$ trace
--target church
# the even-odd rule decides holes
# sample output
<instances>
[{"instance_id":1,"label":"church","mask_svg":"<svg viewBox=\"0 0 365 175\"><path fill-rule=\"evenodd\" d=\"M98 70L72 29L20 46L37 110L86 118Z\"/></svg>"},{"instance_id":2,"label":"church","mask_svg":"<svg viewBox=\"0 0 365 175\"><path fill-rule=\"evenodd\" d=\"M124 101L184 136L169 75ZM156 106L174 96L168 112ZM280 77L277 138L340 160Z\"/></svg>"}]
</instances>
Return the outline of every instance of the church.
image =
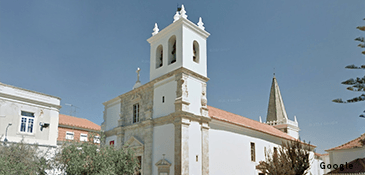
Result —
<instances>
[{"instance_id":1,"label":"church","mask_svg":"<svg viewBox=\"0 0 365 175\"><path fill-rule=\"evenodd\" d=\"M263 174L255 168L261 160L265 160L265 152L281 145L282 141L292 140L299 138L299 126L296 118L289 120L287 116L276 78L273 78L271 89L266 123L243 117L208 105L206 88L209 80L207 76L207 46L206 41L210 34L206 31L201 17L197 25L189 20L183 5L173 17L173 22L161 31L155 23L152 36L147 40L150 44L150 81L142 85L139 80L139 69L137 70L138 78L132 90L103 103L104 108L102 128L106 135L106 144L113 145L117 148L132 148L141 165L140 174L147 175L209 175L233 175L237 174L254 175ZM319 167L320 160L313 158L310 174L324 174ZM311 152L311 158L315 153ZM312 150L316 147L311 145Z\"/></svg>"}]
</instances>

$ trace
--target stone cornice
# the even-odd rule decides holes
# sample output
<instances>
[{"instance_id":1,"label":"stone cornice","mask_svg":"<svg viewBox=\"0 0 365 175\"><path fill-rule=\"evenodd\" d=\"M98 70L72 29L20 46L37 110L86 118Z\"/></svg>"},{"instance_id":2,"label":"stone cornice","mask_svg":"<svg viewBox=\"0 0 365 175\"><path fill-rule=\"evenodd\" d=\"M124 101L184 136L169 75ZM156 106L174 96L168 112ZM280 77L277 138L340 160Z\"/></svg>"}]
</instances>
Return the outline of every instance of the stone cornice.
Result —
<instances>
[{"instance_id":1,"label":"stone cornice","mask_svg":"<svg viewBox=\"0 0 365 175\"><path fill-rule=\"evenodd\" d=\"M210 79L209 78L201 75L186 68L182 67L180 68L175 70L156 78L149 82L137 88L116 97L110 100L103 103L104 107L105 106L117 100L122 99L126 96L142 91L147 88L151 88L154 84L170 77L180 73L184 73L189 75L202 81L206 82Z\"/></svg>"},{"instance_id":2,"label":"stone cornice","mask_svg":"<svg viewBox=\"0 0 365 175\"><path fill-rule=\"evenodd\" d=\"M179 120L178 118L183 118L188 119L192 121L196 121L202 123L209 123L211 120L211 118L193 114L188 112L180 111L179 112L175 112L170 114L166 116L160 117L153 119L143 121L129 125L125 126L118 126L109 131L105 131L105 135L108 137L109 136L117 135L125 131L126 130L130 130L148 126L155 126L169 124L169 123L173 124L177 122L176 119ZM208 125L203 127L209 129Z\"/></svg>"},{"instance_id":3,"label":"stone cornice","mask_svg":"<svg viewBox=\"0 0 365 175\"><path fill-rule=\"evenodd\" d=\"M62 107L59 105L57 105L49 103L39 101L27 98L25 98L17 96L7 94L3 93L0 92L0 97L8 98L9 99L21 101L26 102L33 104L35 104L43 106L56 108L58 110Z\"/></svg>"},{"instance_id":4,"label":"stone cornice","mask_svg":"<svg viewBox=\"0 0 365 175\"><path fill-rule=\"evenodd\" d=\"M41 95L48 96L48 97L57 98L58 100L62 100L61 99L60 97L53 96L46 94L30 90L27 89L21 88L14 86L6 84L0 82L0 85L16 89L29 92Z\"/></svg>"},{"instance_id":5,"label":"stone cornice","mask_svg":"<svg viewBox=\"0 0 365 175\"><path fill-rule=\"evenodd\" d=\"M180 18L180 19L174 22L168 26L166 27L158 33L157 34L153 36L146 40L150 43L152 43L162 37L166 34L181 26L185 26L193 30L205 38L209 37L210 34L206 31L200 28L195 24L189 20L184 18Z\"/></svg>"}]
</instances>

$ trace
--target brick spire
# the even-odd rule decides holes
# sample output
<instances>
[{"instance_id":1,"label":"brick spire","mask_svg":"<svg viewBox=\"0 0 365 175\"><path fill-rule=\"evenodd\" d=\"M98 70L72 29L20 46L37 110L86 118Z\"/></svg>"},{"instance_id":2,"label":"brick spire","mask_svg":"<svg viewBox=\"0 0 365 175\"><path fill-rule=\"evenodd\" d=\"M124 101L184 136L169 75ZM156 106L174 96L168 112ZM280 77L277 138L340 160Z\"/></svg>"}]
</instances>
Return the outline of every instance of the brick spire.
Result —
<instances>
[{"instance_id":1,"label":"brick spire","mask_svg":"<svg viewBox=\"0 0 365 175\"><path fill-rule=\"evenodd\" d=\"M288 119L284 105L280 91L275 75L274 75L271 88L269 102L267 116L266 122L273 121L281 121L286 122Z\"/></svg>"}]
</instances>

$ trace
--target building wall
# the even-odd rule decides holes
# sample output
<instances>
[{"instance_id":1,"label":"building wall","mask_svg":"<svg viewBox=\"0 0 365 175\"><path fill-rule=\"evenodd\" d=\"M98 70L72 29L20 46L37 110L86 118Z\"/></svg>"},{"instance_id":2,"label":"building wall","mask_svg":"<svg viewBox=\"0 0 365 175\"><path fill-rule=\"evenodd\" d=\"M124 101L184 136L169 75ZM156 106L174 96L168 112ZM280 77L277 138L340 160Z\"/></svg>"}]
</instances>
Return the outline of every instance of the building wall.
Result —
<instances>
[{"instance_id":1,"label":"building wall","mask_svg":"<svg viewBox=\"0 0 365 175\"><path fill-rule=\"evenodd\" d=\"M171 124L167 124L159 126L155 126L153 132L153 151L152 158L153 156L152 162L153 166L152 167L152 173L157 175L158 173L158 169L155 165L157 162L163 158L163 154L165 154L165 159L171 163L170 170L170 174L173 175L174 173L174 154L175 150L174 143L174 129L175 131L174 125L170 123Z\"/></svg>"},{"instance_id":2,"label":"building wall","mask_svg":"<svg viewBox=\"0 0 365 175\"><path fill-rule=\"evenodd\" d=\"M180 49L182 45L182 28L177 28L174 30L166 30L163 34L164 37L161 36L161 32L157 35L153 37L161 37L151 43L150 52L150 81L176 69L180 68L182 64L182 50ZM168 62L168 42L170 38L175 35L176 37L176 62L169 65ZM157 47L160 45L164 46L163 47L163 66L158 68L156 68L156 53Z\"/></svg>"},{"instance_id":3,"label":"building wall","mask_svg":"<svg viewBox=\"0 0 365 175\"><path fill-rule=\"evenodd\" d=\"M260 172L256 170L256 168L260 161L265 161L265 150L273 152L273 148L280 146L283 140L279 138L256 131L220 121L213 120L210 122L209 139L209 160L210 174L241 174L256 175ZM318 175L319 169L318 171L317 161L313 161L310 171L313 175ZM251 142L255 143L255 161L251 161ZM313 152L311 152L310 157L313 157Z\"/></svg>"},{"instance_id":4,"label":"building wall","mask_svg":"<svg viewBox=\"0 0 365 175\"><path fill-rule=\"evenodd\" d=\"M347 162L349 162L358 158L364 158L365 156L365 147L360 147L362 148L357 148L338 150L328 151L329 153L329 157L331 165L336 164L341 165L339 164L344 164Z\"/></svg>"},{"instance_id":5,"label":"building wall","mask_svg":"<svg viewBox=\"0 0 365 175\"><path fill-rule=\"evenodd\" d=\"M0 136L4 136L6 128L10 122L12 125L8 127L7 138L9 142L20 142L23 138L25 143L37 143L41 146L51 146L55 147L57 144L57 132L59 116L60 102L59 98L40 93L19 88L3 84L0 83ZM21 123L22 118L21 111L29 112L34 113L34 117L33 126L33 133L25 132L21 132ZM49 126L41 130L40 122L49 124ZM3 141L4 137L0 139Z\"/></svg>"},{"instance_id":6,"label":"building wall","mask_svg":"<svg viewBox=\"0 0 365 175\"><path fill-rule=\"evenodd\" d=\"M106 114L104 115L107 115L105 122L106 123L105 127L106 126L105 130L109 130L115 128L117 125L118 127L118 119L120 118L119 114L120 112L121 104L120 100L117 100L111 103L106 106L105 107Z\"/></svg>"},{"instance_id":7,"label":"building wall","mask_svg":"<svg viewBox=\"0 0 365 175\"><path fill-rule=\"evenodd\" d=\"M195 175L201 174L202 170L202 145L201 128L199 123L197 122L191 121L190 125L189 126L189 174L197 174ZM198 156L198 160L196 160L196 156Z\"/></svg>"},{"instance_id":8,"label":"building wall","mask_svg":"<svg viewBox=\"0 0 365 175\"><path fill-rule=\"evenodd\" d=\"M195 31L185 25L183 27L183 37L184 39L182 44L183 48L183 67L184 67L193 71L203 76L207 77L207 56L206 43L206 39ZM193 59L193 41L197 41L199 45L199 63L194 62Z\"/></svg>"},{"instance_id":9,"label":"building wall","mask_svg":"<svg viewBox=\"0 0 365 175\"><path fill-rule=\"evenodd\" d=\"M169 114L175 112L175 104L174 104L176 97L176 92L177 86L174 75L172 76L155 84L154 86L153 107L153 118L156 118L168 115ZM163 95L165 99L164 103L163 104L162 99Z\"/></svg>"},{"instance_id":10,"label":"building wall","mask_svg":"<svg viewBox=\"0 0 365 175\"><path fill-rule=\"evenodd\" d=\"M97 134L92 132L98 132L96 131L90 132L89 130L83 129L79 128L81 129L75 129L71 127L72 128L68 127L64 127L60 126L59 128L58 126L58 139L56 139L60 142L65 141L73 141L71 140L67 140L66 137L66 132L73 132L74 134L74 139L72 140L76 141L80 141L80 135L82 134L86 134L88 135L88 139L89 141L89 136L92 136L89 134L94 134L94 136L96 136L95 134Z\"/></svg>"}]
</instances>

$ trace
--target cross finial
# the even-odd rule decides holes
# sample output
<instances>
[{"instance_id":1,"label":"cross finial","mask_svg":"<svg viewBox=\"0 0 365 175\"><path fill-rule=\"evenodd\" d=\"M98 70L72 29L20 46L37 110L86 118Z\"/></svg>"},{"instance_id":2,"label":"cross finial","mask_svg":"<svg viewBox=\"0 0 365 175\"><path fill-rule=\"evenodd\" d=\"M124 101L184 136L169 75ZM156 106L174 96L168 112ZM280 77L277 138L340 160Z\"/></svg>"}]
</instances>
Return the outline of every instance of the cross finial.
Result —
<instances>
[{"instance_id":1,"label":"cross finial","mask_svg":"<svg viewBox=\"0 0 365 175\"><path fill-rule=\"evenodd\" d=\"M137 74L137 82L139 82L140 73L138 72L140 72L140 68L138 67L136 72Z\"/></svg>"},{"instance_id":2,"label":"cross finial","mask_svg":"<svg viewBox=\"0 0 365 175\"><path fill-rule=\"evenodd\" d=\"M273 68L273 74L275 77L275 68Z\"/></svg>"}]
</instances>

